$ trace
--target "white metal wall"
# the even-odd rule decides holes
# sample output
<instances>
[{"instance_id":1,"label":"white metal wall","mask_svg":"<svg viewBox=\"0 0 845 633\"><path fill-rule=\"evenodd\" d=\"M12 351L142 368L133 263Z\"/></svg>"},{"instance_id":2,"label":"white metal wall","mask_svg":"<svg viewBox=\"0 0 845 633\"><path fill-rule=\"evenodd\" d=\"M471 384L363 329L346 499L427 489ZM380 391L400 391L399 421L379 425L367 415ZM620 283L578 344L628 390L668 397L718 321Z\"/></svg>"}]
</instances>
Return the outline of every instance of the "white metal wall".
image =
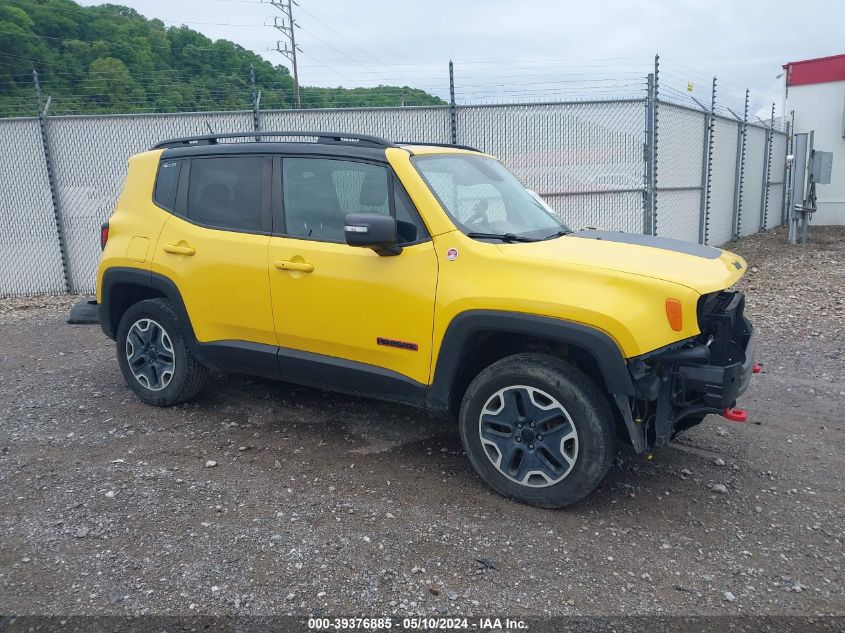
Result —
<instances>
[{"instance_id":1,"label":"white metal wall","mask_svg":"<svg viewBox=\"0 0 845 633\"><path fill-rule=\"evenodd\" d=\"M832 175L830 184L817 185L817 210L812 216L812 223L845 225L845 135L843 131L845 112L845 81L840 80L802 85L794 85L789 87L785 111L794 113L794 132L801 133L814 132L814 148L821 151L833 152ZM839 8L830 16L838 15L841 23L843 13L842 6L838 4Z\"/></svg>"}]
</instances>

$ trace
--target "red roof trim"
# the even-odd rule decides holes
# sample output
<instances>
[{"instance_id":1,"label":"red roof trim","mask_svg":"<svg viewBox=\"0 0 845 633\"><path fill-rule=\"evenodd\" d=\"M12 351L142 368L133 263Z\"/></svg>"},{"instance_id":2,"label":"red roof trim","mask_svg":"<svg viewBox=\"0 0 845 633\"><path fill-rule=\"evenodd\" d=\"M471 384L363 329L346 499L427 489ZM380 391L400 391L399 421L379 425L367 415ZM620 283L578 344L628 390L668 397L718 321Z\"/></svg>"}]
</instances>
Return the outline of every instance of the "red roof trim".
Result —
<instances>
[{"instance_id":1,"label":"red roof trim","mask_svg":"<svg viewBox=\"0 0 845 633\"><path fill-rule=\"evenodd\" d=\"M807 85L838 81L845 81L845 54L786 63L783 67L786 71L787 86Z\"/></svg>"}]
</instances>

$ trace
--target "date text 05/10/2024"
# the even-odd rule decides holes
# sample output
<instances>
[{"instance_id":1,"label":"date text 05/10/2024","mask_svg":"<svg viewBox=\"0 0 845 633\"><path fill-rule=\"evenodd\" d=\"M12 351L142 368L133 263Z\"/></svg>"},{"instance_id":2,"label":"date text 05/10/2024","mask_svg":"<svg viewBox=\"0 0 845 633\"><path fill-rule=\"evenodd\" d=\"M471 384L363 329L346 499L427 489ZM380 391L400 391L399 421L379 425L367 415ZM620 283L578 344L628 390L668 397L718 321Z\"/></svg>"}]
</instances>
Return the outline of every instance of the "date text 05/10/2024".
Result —
<instances>
[{"instance_id":1,"label":"date text 05/10/2024","mask_svg":"<svg viewBox=\"0 0 845 633\"><path fill-rule=\"evenodd\" d=\"M308 618L308 629L320 631L365 629L370 630L440 630L456 629L485 631L508 630L528 630L528 625L524 620L511 618L483 617L472 619L461 617L407 617L400 620L389 617L359 618Z\"/></svg>"}]
</instances>

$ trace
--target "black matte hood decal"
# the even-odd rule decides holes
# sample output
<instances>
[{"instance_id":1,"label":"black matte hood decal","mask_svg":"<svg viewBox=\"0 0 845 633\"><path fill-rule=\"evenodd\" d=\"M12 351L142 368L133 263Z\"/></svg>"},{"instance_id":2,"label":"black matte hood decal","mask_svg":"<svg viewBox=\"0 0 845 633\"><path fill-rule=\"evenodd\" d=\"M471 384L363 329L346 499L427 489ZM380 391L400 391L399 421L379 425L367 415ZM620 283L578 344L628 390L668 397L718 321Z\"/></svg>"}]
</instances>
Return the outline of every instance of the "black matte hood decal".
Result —
<instances>
[{"instance_id":1,"label":"black matte hood decal","mask_svg":"<svg viewBox=\"0 0 845 633\"><path fill-rule=\"evenodd\" d=\"M674 239L632 233L598 230L583 230L571 233L566 237L572 237L608 241L661 249L690 255L707 259L718 259L723 251L717 248Z\"/></svg>"}]
</instances>

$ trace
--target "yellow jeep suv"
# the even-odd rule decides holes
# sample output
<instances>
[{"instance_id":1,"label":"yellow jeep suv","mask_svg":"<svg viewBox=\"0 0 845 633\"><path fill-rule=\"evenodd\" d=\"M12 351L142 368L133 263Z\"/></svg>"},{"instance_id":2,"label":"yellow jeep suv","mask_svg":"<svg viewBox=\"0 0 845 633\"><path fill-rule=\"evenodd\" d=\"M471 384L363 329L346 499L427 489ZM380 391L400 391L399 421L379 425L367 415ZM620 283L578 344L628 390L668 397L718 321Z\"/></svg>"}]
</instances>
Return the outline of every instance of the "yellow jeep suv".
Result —
<instances>
[{"instance_id":1,"label":"yellow jeep suv","mask_svg":"<svg viewBox=\"0 0 845 633\"><path fill-rule=\"evenodd\" d=\"M611 465L619 440L641 453L662 445L712 412L740 420L745 412L734 407L754 371L752 327L743 314L744 295L726 290L746 271L742 258L718 249L674 240L597 230L570 231L538 196L525 188L497 159L468 147L419 143L397 144L373 136L316 132L260 133L176 138L130 158L124 189L102 234L103 252L96 283L101 324L104 333L116 341L118 363L127 383L142 400L157 407L181 403L200 393L210 370L248 373L421 407L457 420L465 451L479 475L498 492L531 505L560 508L584 497L598 485Z\"/></svg>"}]
</instances>

